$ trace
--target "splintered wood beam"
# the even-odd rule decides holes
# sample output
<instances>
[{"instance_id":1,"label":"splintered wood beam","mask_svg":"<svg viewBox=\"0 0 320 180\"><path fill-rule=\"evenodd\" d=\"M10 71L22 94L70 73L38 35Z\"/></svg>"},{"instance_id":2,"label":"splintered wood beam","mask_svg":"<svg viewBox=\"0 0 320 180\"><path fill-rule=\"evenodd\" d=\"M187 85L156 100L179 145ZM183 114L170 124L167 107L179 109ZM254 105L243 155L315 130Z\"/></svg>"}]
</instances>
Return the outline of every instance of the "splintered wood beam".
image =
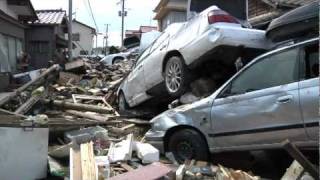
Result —
<instances>
[{"instance_id":1,"label":"splintered wood beam","mask_svg":"<svg viewBox=\"0 0 320 180\"><path fill-rule=\"evenodd\" d=\"M64 109L69 109L81 111L88 111L100 113L104 113L108 114L109 113L113 113L113 109L110 108L93 105L83 104L78 103L76 104L64 101L58 100L54 100L52 101L48 99L43 100L44 103L51 103L55 106Z\"/></svg>"},{"instance_id":2,"label":"splintered wood beam","mask_svg":"<svg viewBox=\"0 0 320 180\"><path fill-rule=\"evenodd\" d=\"M46 70L39 76L33 80L23 85L10 94L4 99L0 102L0 106L4 105L5 104L20 93L24 91L31 86L40 81L40 80L53 72L58 71L60 67L61 66L57 65L58 64L52 66Z\"/></svg>"},{"instance_id":3,"label":"splintered wood beam","mask_svg":"<svg viewBox=\"0 0 320 180\"><path fill-rule=\"evenodd\" d=\"M96 175L97 177L96 171L96 167L94 155L93 144L92 142L88 143L82 144L80 146L81 162L82 180L96 180Z\"/></svg>"}]
</instances>

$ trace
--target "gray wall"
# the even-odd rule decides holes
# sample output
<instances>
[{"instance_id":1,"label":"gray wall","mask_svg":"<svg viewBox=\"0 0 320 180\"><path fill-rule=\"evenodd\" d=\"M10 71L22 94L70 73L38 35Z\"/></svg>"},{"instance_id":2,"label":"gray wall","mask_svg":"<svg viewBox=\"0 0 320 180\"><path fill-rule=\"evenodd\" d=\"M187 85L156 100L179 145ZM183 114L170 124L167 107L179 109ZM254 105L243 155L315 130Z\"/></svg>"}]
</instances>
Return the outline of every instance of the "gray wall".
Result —
<instances>
[{"instance_id":1,"label":"gray wall","mask_svg":"<svg viewBox=\"0 0 320 180\"><path fill-rule=\"evenodd\" d=\"M24 37L24 28L21 26L16 25L5 20L0 18L0 33L2 33L2 34L11 36L16 37L22 39L24 39L25 35Z\"/></svg>"},{"instance_id":2,"label":"gray wall","mask_svg":"<svg viewBox=\"0 0 320 180\"><path fill-rule=\"evenodd\" d=\"M55 42L54 30L54 26L33 26L26 30L26 42L27 52L30 54L31 58L31 65L32 67L37 69L39 68L43 68L48 66L48 62L53 59L54 51L56 49ZM35 42L36 43L40 44L39 47L35 47L34 46ZM39 52L39 48L41 49L41 52Z\"/></svg>"}]
</instances>

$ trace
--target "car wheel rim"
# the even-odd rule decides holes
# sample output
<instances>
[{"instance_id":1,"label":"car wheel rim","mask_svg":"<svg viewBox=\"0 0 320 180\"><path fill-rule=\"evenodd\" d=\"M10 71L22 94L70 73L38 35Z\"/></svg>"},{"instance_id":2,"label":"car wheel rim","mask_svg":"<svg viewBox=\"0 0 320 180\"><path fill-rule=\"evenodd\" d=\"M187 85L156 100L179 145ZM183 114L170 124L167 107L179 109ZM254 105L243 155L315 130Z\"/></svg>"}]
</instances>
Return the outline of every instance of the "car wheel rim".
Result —
<instances>
[{"instance_id":1,"label":"car wheel rim","mask_svg":"<svg viewBox=\"0 0 320 180\"><path fill-rule=\"evenodd\" d=\"M194 149L191 143L187 141L184 141L177 144L177 154L179 159L181 160L192 159L194 154Z\"/></svg>"},{"instance_id":2,"label":"car wheel rim","mask_svg":"<svg viewBox=\"0 0 320 180\"><path fill-rule=\"evenodd\" d=\"M178 91L181 85L182 75L182 73L180 65L178 62L174 62L169 65L166 75L166 84L170 92L174 93Z\"/></svg>"}]
</instances>

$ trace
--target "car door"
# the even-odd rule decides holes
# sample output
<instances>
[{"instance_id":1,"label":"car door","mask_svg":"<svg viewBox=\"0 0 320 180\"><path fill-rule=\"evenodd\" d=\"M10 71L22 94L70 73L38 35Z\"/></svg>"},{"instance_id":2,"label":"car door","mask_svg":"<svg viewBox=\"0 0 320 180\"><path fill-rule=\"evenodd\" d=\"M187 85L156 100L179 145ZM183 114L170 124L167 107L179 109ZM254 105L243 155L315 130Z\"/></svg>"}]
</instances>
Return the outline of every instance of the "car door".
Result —
<instances>
[{"instance_id":1,"label":"car door","mask_svg":"<svg viewBox=\"0 0 320 180\"><path fill-rule=\"evenodd\" d=\"M319 49L318 39L316 41L303 47L302 48L302 54L301 58L302 68L302 78L299 83L300 93L300 105L302 112L303 118L308 136L311 140L319 141L319 96L320 98L319 89Z\"/></svg>"},{"instance_id":2,"label":"car door","mask_svg":"<svg viewBox=\"0 0 320 180\"><path fill-rule=\"evenodd\" d=\"M144 63L145 61L148 57L150 52L150 48L147 48L141 55L138 59L136 64L134 68L130 74L128 75L127 80L125 93L126 99L130 105L136 105L146 100L148 97L146 94L146 90L145 79L143 69Z\"/></svg>"},{"instance_id":3,"label":"car door","mask_svg":"<svg viewBox=\"0 0 320 180\"><path fill-rule=\"evenodd\" d=\"M163 81L162 70L162 66L164 58L166 54L166 50L168 45L169 39L169 34L167 33L163 33L155 42L152 46L150 52L150 54L147 61L144 62L144 72L146 79L146 86L149 90L150 89Z\"/></svg>"},{"instance_id":4,"label":"car door","mask_svg":"<svg viewBox=\"0 0 320 180\"><path fill-rule=\"evenodd\" d=\"M279 143L286 139L294 141L302 141L306 140L306 135L303 127L303 123L299 107L298 85L299 73L299 48L293 48L263 57L243 70L230 82L226 88L214 101L211 114L212 122L212 132L208 135L213 139L213 143L218 147L228 147L246 145L259 145L260 149L264 145L275 143Z\"/></svg>"}]
</instances>

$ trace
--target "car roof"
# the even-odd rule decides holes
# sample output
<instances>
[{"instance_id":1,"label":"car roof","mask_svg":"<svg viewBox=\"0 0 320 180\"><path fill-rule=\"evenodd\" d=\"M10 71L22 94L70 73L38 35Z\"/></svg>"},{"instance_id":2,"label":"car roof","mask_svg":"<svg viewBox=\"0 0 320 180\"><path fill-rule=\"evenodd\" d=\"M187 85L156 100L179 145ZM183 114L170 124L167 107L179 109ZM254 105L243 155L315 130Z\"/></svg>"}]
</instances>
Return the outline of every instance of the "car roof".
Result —
<instances>
[{"instance_id":1,"label":"car roof","mask_svg":"<svg viewBox=\"0 0 320 180\"><path fill-rule=\"evenodd\" d=\"M261 55L257 57L256 57L254 61L257 59L258 59L262 58L271 54L273 54L280 51L290 48L298 46L309 43L315 41L319 41L320 39L318 36L317 38L313 38L303 41L297 43L293 43L292 40L290 44L288 41L288 44L284 45L283 45L280 47L270 51Z\"/></svg>"}]
</instances>

